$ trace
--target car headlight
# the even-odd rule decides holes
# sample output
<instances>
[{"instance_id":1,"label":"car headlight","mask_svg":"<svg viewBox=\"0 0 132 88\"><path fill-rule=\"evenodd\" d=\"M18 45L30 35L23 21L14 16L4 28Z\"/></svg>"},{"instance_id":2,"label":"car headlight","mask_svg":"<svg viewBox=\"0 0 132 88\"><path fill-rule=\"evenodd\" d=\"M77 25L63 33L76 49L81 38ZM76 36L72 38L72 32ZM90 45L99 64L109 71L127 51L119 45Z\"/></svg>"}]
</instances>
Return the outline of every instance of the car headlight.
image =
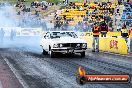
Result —
<instances>
[{"instance_id":1,"label":"car headlight","mask_svg":"<svg viewBox=\"0 0 132 88\"><path fill-rule=\"evenodd\" d=\"M58 48L59 46L59 44L55 44L54 43L53 48Z\"/></svg>"},{"instance_id":2,"label":"car headlight","mask_svg":"<svg viewBox=\"0 0 132 88\"><path fill-rule=\"evenodd\" d=\"M83 43L82 46L82 48L87 48L87 44L85 43Z\"/></svg>"}]
</instances>

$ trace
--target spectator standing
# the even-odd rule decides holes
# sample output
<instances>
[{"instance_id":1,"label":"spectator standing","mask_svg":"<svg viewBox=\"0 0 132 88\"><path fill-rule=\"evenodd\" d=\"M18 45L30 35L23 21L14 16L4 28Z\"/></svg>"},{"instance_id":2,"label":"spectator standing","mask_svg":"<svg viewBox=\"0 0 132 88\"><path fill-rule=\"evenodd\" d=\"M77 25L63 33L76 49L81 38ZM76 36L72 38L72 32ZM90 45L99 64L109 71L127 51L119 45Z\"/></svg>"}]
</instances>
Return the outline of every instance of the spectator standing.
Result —
<instances>
[{"instance_id":1,"label":"spectator standing","mask_svg":"<svg viewBox=\"0 0 132 88\"><path fill-rule=\"evenodd\" d=\"M132 37L132 25L131 25L129 31L129 35L131 39Z\"/></svg>"},{"instance_id":2,"label":"spectator standing","mask_svg":"<svg viewBox=\"0 0 132 88\"><path fill-rule=\"evenodd\" d=\"M3 43L3 41L5 33L3 29L4 28L1 28L0 33L0 43Z\"/></svg>"},{"instance_id":3,"label":"spectator standing","mask_svg":"<svg viewBox=\"0 0 132 88\"><path fill-rule=\"evenodd\" d=\"M109 28L110 29L112 30L113 28L112 22L113 23L111 19L108 24ZM109 31L110 31L110 30L109 30Z\"/></svg>"},{"instance_id":4,"label":"spectator standing","mask_svg":"<svg viewBox=\"0 0 132 88\"><path fill-rule=\"evenodd\" d=\"M93 49L92 52L96 52L94 51L97 50L98 53L99 51L99 39L100 31L99 27L97 23L94 23L93 30L92 28L93 36L93 41L92 45ZM96 49L95 48L96 45Z\"/></svg>"},{"instance_id":5,"label":"spectator standing","mask_svg":"<svg viewBox=\"0 0 132 88\"><path fill-rule=\"evenodd\" d=\"M103 22L100 26L101 37L106 37L106 35L108 31L108 27L106 23L105 22L104 20Z\"/></svg>"},{"instance_id":6,"label":"spectator standing","mask_svg":"<svg viewBox=\"0 0 132 88\"><path fill-rule=\"evenodd\" d=\"M65 21L63 25L63 30L68 30L68 21Z\"/></svg>"},{"instance_id":7,"label":"spectator standing","mask_svg":"<svg viewBox=\"0 0 132 88\"><path fill-rule=\"evenodd\" d=\"M124 38L127 43L127 39L129 36L129 31L127 29L125 24L124 24L121 30L121 34L122 38Z\"/></svg>"},{"instance_id":8,"label":"spectator standing","mask_svg":"<svg viewBox=\"0 0 132 88\"><path fill-rule=\"evenodd\" d=\"M88 24L87 31L90 32L92 32L92 24L91 26L89 22Z\"/></svg>"},{"instance_id":9,"label":"spectator standing","mask_svg":"<svg viewBox=\"0 0 132 88\"><path fill-rule=\"evenodd\" d=\"M15 30L11 30L10 39L11 40L13 41L16 36L16 34Z\"/></svg>"},{"instance_id":10,"label":"spectator standing","mask_svg":"<svg viewBox=\"0 0 132 88\"><path fill-rule=\"evenodd\" d=\"M87 30L88 25L87 22L84 22L83 25L83 31L86 32Z\"/></svg>"},{"instance_id":11,"label":"spectator standing","mask_svg":"<svg viewBox=\"0 0 132 88\"><path fill-rule=\"evenodd\" d=\"M118 24L117 29L118 32L121 31L121 26L122 25Z\"/></svg>"},{"instance_id":12,"label":"spectator standing","mask_svg":"<svg viewBox=\"0 0 132 88\"><path fill-rule=\"evenodd\" d=\"M35 10L35 13L36 17L39 17L39 11Z\"/></svg>"},{"instance_id":13,"label":"spectator standing","mask_svg":"<svg viewBox=\"0 0 132 88\"><path fill-rule=\"evenodd\" d=\"M48 29L45 21L43 22L42 23L42 27L44 31L48 31Z\"/></svg>"}]
</instances>

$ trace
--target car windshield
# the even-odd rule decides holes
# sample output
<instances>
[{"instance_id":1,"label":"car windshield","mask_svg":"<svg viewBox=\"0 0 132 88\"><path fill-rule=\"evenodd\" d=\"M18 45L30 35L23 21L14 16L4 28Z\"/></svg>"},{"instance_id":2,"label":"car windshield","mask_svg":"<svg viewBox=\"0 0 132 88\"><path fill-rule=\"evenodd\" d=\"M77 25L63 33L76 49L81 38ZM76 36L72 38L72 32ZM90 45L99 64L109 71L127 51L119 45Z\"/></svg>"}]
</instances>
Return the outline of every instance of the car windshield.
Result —
<instances>
[{"instance_id":1,"label":"car windshield","mask_svg":"<svg viewBox=\"0 0 132 88\"><path fill-rule=\"evenodd\" d=\"M51 38L56 38L65 37L69 37L78 38L76 34L73 32L52 32L51 34Z\"/></svg>"}]
</instances>

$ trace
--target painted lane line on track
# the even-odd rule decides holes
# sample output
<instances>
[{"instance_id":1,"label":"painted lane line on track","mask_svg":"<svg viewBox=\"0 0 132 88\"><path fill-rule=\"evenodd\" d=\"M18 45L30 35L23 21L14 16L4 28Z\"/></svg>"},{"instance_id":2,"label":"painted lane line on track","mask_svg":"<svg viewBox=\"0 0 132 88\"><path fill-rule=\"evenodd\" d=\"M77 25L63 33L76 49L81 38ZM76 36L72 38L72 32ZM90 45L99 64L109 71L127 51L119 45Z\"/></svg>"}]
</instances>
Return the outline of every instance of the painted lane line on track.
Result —
<instances>
[{"instance_id":1,"label":"painted lane line on track","mask_svg":"<svg viewBox=\"0 0 132 88\"><path fill-rule=\"evenodd\" d=\"M7 58L4 58L5 61L9 67L16 77L21 85L24 87L22 88L30 88L20 75L10 62L9 62Z\"/></svg>"},{"instance_id":2,"label":"painted lane line on track","mask_svg":"<svg viewBox=\"0 0 132 88\"><path fill-rule=\"evenodd\" d=\"M117 53L109 52L101 51L100 49L100 52L105 54L106 53L107 54L119 56L131 58L129 57L132 57L132 56L130 56L127 54L125 55ZM87 49L87 51L92 51L92 49Z\"/></svg>"},{"instance_id":3,"label":"painted lane line on track","mask_svg":"<svg viewBox=\"0 0 132 88\"><path fill-rule=\"evenodd\" d=\"M124 57L128 57L128 58L132 57L132 56L126 55L128 54L125 55L116 53L108 52L103 52L108 54L115 55Z\"/></svg>"},{"instance_id":4,"label":"painted lane line on track","mask_svg":"<svg viewBox=\"0 0 132 88\"><path fill-rule=\"evenodd\" d=\"M0 88L3 88L1 81L0 82Z\"/></svg>"}]
</instances>

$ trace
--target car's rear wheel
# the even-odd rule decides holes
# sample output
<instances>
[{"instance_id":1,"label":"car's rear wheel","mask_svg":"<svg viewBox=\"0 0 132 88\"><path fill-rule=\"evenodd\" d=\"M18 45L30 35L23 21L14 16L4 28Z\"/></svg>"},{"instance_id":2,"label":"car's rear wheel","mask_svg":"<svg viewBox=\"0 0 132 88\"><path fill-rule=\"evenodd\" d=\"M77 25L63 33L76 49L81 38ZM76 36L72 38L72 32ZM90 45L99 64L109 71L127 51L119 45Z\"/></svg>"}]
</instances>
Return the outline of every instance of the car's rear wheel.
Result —
<instances>
[{"instance_id":1,"label":"car's rear wheel","mask_svg":"<svg viewBox=\"0 0 132 88\"><path fill-rule=\"evenodd\" d=\"M43 49L43 53L42 51L43 55L47 55L49 53L47 52Z\"/></svg>"},{"instance_id":2,"label":"car's rear wheel","mask_svg":"<svg viewBox=\"0 0 132 88\"><path fill-rule=\"evenodd\" d=\"M81 52L81 57L85 57L85 52Z\"/></svg>"}]
</instances>

